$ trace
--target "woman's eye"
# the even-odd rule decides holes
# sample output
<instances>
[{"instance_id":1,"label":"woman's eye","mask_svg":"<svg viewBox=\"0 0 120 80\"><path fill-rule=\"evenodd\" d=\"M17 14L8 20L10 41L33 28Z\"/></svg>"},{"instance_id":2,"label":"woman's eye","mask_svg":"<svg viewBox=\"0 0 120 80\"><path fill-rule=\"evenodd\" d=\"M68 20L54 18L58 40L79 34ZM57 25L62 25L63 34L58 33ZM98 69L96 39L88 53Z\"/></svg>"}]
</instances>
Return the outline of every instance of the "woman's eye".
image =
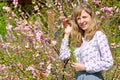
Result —
<instances>
[{"instance_id":1,"label":"woman's eye","mask_svg":"<svg viewBox=\"0 0 120 80\"><path fill-rule=\"evenodd\" d=\"M80 18L77 18L77 20L80 20Z\"/></svg>"},{"instance_id":2,"label":"woman's eye","mask_svg":"<svg viewBox=\"0 0 120 80\"><path fill-rule=\"evenodd\" d=\"M87 18L87 16L83 16L82 18Z\"/></svg>"}]
</instances>

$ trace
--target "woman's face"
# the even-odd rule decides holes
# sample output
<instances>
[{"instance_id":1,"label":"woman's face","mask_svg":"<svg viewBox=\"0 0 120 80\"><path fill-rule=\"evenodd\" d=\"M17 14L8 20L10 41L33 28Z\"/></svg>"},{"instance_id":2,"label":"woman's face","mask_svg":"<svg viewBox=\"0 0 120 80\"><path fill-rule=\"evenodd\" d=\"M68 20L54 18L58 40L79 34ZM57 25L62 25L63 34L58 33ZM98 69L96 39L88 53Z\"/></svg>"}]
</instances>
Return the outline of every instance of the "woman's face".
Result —
<instances>
[{"instance_id":1,"label":"woman's face","mask_svg":"<svg viewBox=\"0 0 120 80\"><path fill-rule=\"evenodd\" d=\"M81 15L80 14L77 18L77 22L79 26L82 30L84 30L88 29L88 28L91 23L91 16L84 10L82 10Z\"/></svg>"}]
</instances>

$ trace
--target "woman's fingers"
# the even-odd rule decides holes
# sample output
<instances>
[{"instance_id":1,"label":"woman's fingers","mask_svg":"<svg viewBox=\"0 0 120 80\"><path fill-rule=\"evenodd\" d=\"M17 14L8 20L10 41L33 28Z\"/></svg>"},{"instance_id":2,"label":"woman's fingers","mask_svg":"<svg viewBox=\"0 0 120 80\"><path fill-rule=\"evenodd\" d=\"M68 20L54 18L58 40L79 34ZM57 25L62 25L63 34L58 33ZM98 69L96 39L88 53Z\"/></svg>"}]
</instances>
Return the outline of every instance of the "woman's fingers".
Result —
<instances>
[{"instance_id":1,"label":"woman's fingers","mask_svg":"<svg viewBox=\"0 0 120 80\"><path fill-rule=\"evenodd\" d=\"M72 28L69 24L65 29L65 32L66 34L70 34L72 30Z\"/></svg>"},{"instance_id":2,"label":"woman's fingers","mask_svg":"<svg viewBox=\"0 0 120 80\"><path fill-rule=\"evenodd\" d=\"M71 66L77 71L84 71L85 69L85 68L84 64L80 63L71 63Z\"/></svg>"},{"instance_id":3,"label":"woman's fingers","mask_svg":"<svg viewBox=\"0 0 120 80\"><path fill-rule=\"evenodd\" d=\"M73 64L71 61L71 66L74 67L76 66L74 62Z\"/></svg>"}]
</instances>

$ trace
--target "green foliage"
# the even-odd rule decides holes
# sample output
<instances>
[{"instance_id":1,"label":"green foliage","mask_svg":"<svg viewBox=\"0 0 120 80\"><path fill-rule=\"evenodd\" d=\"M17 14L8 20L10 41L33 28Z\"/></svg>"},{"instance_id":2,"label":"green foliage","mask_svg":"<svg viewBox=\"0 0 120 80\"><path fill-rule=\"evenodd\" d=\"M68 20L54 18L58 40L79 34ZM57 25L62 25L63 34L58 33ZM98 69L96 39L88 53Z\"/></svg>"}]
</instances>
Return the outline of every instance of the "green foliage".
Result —
<instances>
[{"instance_id":1,"label":"green foliage","mask_svg":"<svg viewBox=\"0 0 120 80\"><path fill-rule=\"evenodd\" d=\"M115 55L118 56L120 56L120 48L117 48L115 49L116 53Z\"/></svg>"},{"instance_id":2,"label":"green foliage","mask_svg":"<svg viewBox=\"0 0 120 80\"><path fill-rule=\"evenodd\" d=\"M72 53L70 58L69 61L70 62L76 62L76 55L75 57L74 53Z\"/></svg>"},{"instance_id":3,"label":"green foliage","mask_svg":"<svg viewBox=\"0 0 120 80\"><path fill-rule=\"evenodd\" d=\"M7 19L7 15L3 9L4 8L2 7L7 5L7 3L2 2L4 3L0 3L0 34L4 36L3 37L5 36L6 32Z\"/></svg>"},{"instance_id":4,"label":"green foliage","mask_svg":"<svg viewBox=\"0 0 120 80\"><path fill-rule=\"evenodd\" d=\"M25 5L23 8L22 6L23 10L24 10L30 14L32 14L32 13L34 10L34 6L32 5Z\"/></svg>"},{"instance_id":5,"label":"green foliage","mask_svg":"<svg viewBox=\"0 0 120 80\"><path fill-rule=\"evenodd\" d=\"M75 45L74 47L75 43L76 42L72 42L70 46L70 50L71 56L69 61L72 62L76 62L76 57L74 53L75 49Z\"/></svg>"},{"instance_id":6,"label":"green foliage","mask_svg":"<svg viewBox=\"0 0 120 80\"><path fill-rule=\"evenodd\" d=\"M114 4L114 6L119 7L120 9L120 1L116 1Z\"/></svg>"}]
</instances>

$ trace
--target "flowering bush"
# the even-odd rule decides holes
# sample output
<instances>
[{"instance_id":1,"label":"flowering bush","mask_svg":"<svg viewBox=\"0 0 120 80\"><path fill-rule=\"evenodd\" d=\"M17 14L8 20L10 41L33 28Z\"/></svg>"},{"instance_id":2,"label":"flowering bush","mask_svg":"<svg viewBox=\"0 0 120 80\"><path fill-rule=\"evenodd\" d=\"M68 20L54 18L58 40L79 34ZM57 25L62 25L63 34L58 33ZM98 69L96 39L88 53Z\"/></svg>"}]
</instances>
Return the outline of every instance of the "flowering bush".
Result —
<instances>
[{"instance_id":1,"label":"flowering bush","mask_svg":"<svg viewBox=\"0 0 120 80\"><path fill-rule=\"evenodd\" d=\"M59 57L59 49L62 37L63 38L64 33L61 20L64 18L69 18L71 15L72 8L81 3L82 2L89 2L90 4L96 12L96 15L100 18L102 22L101 25L108 37L115 61L115 63L114 67L110 71L104 72L103 73L104 77L105 75L105 80L118 80L119 78L119 68L120 62L118 61L120 58L120 53L119 55L120 47L120 23L120 18L119 20L120 12L120 2L112 1L108 1L108 3L105 2L107 1L95 0L85 0L81 1L77 0L76 1L66 0L60 0L62 1L56 0L50 0L52 1L46 0L43 1L39 0L35 1L33 0L32 5L32 6L27 7L28 11L23 8L25 7L20 6L18 2L17 1L19 0L14 0L14 5L8 5L7 3L1 2L0 5L0 12L1 10L0 17L1 17L0 24L0 55L0 79L19 80L35 80L74 80L74 75L75 71L72 69L68 63L68 60L63 61L59 60L58 55Z\"/></svg>"}]
</instances>

